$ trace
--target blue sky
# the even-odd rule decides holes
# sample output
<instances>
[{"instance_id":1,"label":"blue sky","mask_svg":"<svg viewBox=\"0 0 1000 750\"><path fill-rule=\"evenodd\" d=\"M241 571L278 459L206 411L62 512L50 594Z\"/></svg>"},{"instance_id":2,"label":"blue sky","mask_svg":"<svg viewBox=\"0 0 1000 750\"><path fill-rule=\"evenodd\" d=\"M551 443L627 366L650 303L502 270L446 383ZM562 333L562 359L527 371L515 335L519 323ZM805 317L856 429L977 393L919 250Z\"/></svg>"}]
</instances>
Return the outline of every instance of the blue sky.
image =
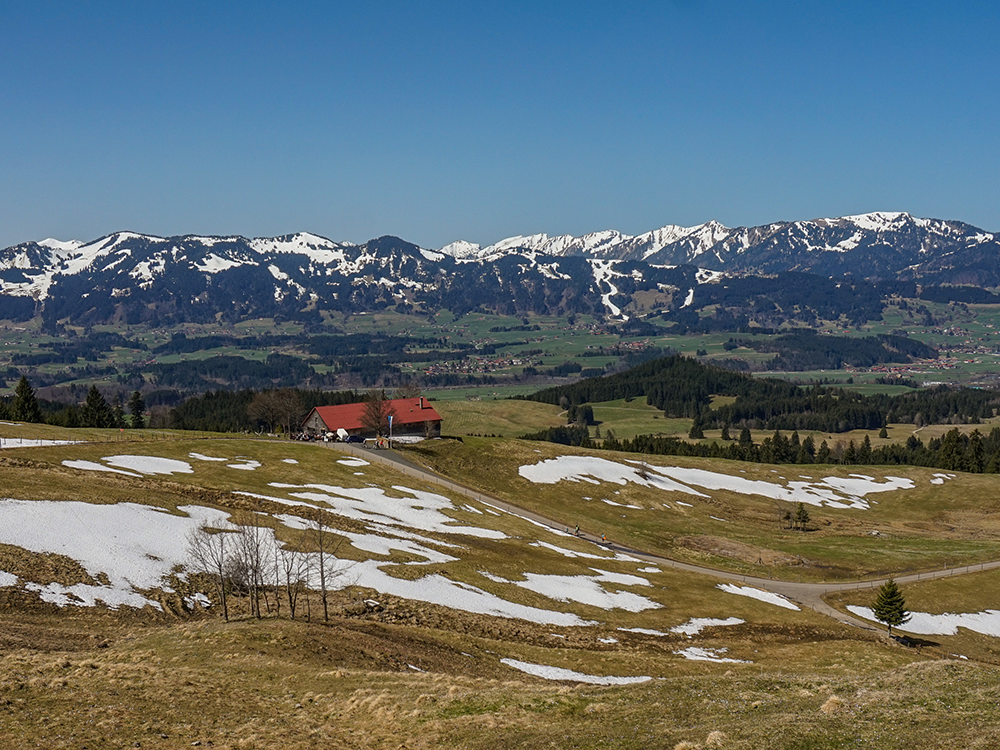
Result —
<instances>
[{"instance_id":1,"label":"blue sky","mask_svg":"<svg viewBox=\"0 0 1000 750\"><path fill-rule=\"evenodd\" d=\"M655 2L223 2L41 2L0 4L0 246L47 237L89 240L121 228L161 235L192 233L268 236L306 230L355 243L389 233L432 248L460 238L485 244L519 233L579 234L609 228L637 234L669 223L691 225L715 219L731 227L891 209L1000 230L1000 45L1000 10L995 3L733 2L686 0Z\"/></svg>"}]
</instances>

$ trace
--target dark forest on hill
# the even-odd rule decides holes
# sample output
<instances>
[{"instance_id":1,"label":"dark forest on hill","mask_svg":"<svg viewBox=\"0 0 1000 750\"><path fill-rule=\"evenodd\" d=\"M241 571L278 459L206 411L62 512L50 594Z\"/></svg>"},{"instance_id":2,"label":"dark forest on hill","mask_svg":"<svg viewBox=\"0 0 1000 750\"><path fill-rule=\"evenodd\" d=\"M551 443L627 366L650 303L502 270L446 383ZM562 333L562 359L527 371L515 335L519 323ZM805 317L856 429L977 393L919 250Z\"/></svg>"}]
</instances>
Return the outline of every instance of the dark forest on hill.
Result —
<instances>
[{"instance_id":1,"label":"dark forest on hill","mask_svg":"<svg viewBox=\"0 0 1000 750\"><path fill-rule=\"evenodd\" d=\"M992 416L1000 401L1000 393L978 389L940 387L896 395L864 395L838 388L818 386L802 387L780 380L757 378L705 364L680 356L671 356L644 363L622 373L582 380L572 384L545 389L525 398L568 408L575 405L644 397L648 404L662 410L667 417L694 419L703 429L746 426L751 429L844 432L856 429L878 429L888 423L933 424L978 423ZM712 399L718 396L736 397L732 402L712 409Z\"/></svg>"}]
</instances>

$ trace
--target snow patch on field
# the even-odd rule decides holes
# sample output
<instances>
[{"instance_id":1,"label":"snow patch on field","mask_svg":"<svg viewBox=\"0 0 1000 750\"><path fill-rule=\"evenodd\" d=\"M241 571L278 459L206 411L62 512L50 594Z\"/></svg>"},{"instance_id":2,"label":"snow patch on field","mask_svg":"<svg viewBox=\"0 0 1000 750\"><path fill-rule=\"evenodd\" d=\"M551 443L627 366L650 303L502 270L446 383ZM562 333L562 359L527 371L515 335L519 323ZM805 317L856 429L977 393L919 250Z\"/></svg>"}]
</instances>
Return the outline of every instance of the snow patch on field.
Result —
<instances>
[{"instance_id":1,"label":"snow patch on field","mask_svg":"<svg viewBox=\"0 0 1000 750\"><path fill-rule=\"evenodd\" d=\"M102 573L106 575L110 585L79 584L67 587L54 582L47 585L28 583L24 587L40 593L43 600L62 606L71 603L92 605L99 600L114 608L122 604L138 607L150 604L158 608L159 604L148 599L136 590L160 588L167 591L172 590L163 582L175 567L187 559L188 533L204 524L218 525L227 519L225 512L199 506L186 506L178 509L187 515L175 515L161 508L131 503L102 505L73 501L29 501L0 499L0 543L13 545L37 553L57 553L75 560L95 579ZM81 601L73 601L71 594Z\"/></svg>"},{"instance_id":2,"label":"snow patch on field","mask_svg":"<svg viewBox=\"0 0 1000 750\"><path fill-rule=\"evenodd\" d=\"M141 478L142 474L117 469L93 462L85 460L63 460L62 465L71 468L82 470L107 472L121 474L133 477Z\"/></svg>"},{"instance_id":3,"label":"snow patch on field","mask_svg":"<svg viewBox=\"0 0 1000 750\"><path fill-rule=\"evenodd\" d=\"M720 584L716 587L728 593L729 593L756 599L763 602L768 603L791 610L800 611L799 607L784 597L774 593L746 586L741 587L733 584Z\"/></svg>"},{"instance_id":4,"label":"snow patch on field","mask_svg":"<svg viewBox=\"0 0 1000 750\"><path fill-rule=\"evenodd\" d=\"M627 677L590 675L563 668L530 663L508 658L500 659L503 664L533 676L549 680L562 681L571 681L601 685L625 685L646 682L653 678L646 676Z\"/></svg>"},{"instance_id":5,"label":"snow patch on field","mask_svg":"<svg viewBox=\"0 0 1000 750\"><path fill-rule=\"evenodd\" d=\"M726 648L714 649L698 647L691 647L673 652L689 660L714 662L717 663L753 663L749 661L730 658L721 656L729 651Z\"/></svg>"},{"instance_id":6,"label":"snow patch on field","mask_svg":"<svg viewBox=\"0 0 1000 750\"><path fill-rule=\"evenodd\" d=\"M914 488L914 482L907 478L887 476L881 481L868 475L852 474L846 477L829 476L815 481L789 481L785 484L728 475L703 469L653 465L637 460L624 464L597 457L583 456L563 456L519 467L519 475L534 483L553 484L563 481L586 482L592 484L607 482L623 485L629 483L666 491L675 491L700 497L709 497L692 487L761 496L782 501L837 508L869 509L870 505L865 496L874 493Z\"/></svg>"},{"instance_id":7,"label":"snow patch on field","mask_svg":"<svg viewBox=\"0 0 1000 750\"><path fill-rule=\"evenodd\" d=\"M987 636L1000 637L1000 610L986 610L978 613L955 613L933 614L921 612L912 612L910 621L896 629L920 635L956 635L961 627ZM846 608L852 613L870 621L877 622L871 608L851 605Z\"/></svg>"},{"instance_id":8,"label":"snow patch on field","mask_svg":"<svg viewBox=\"0 0 1000 750\"><path fill-rule=\"evenodd\" d=\"M343 465L351 467L359 467L366 466L370 465L370 463L361 459L353 458L351 459L341 459L337 460L337 463Z\"/></svg>"},{"instance_id":9,"label":"snow patch on field","mask_svg":"<svg viewBox=\"0 0 1000 750\"><path fill-rule=\"evenodd\" d=\"M609 591L601 585L607 583L623 586L652 586L645 578L627 574L622 574L591 568L598 575L564 575L524 573L525 581L512 581L481 571L482 575L495 582L512 584L558 601L568 602L572 601L606 610L617 609L632 612L639 612L664 606L645 597L626 591Z\"/></svg>"},{"instance_id":10,"label":"snow patch on field","mask_svg":"<svg viewBox=\"0 0 1000 750\"><path fill-rule=\"evenodd\" d=\"M618 630L624 632L656 636L668 636L669 633L653 629L639 628L625 628L619 627Z\"/></svg>"},{"instance_id":11,"label":"snow patch on field","mask_svg":"<svg viewBox=\"0 0 1000 750\"><path fill-rule=\"evenodd\" d=\"M101 458L107 463L113 466L146 474L156 474L193 473L193 469L188 462L166 458L141 455L115 455Z\"/></svg>"},{"instance_id":12,"label":"snow patch on field","mask_svg":"<svg viewBox=\"0 0 1000 750\"><path fill-rule=\"evenodd\" d=\"M58 446L78 444L84 441L64 440L29 439L19 438L0 438L0 449L31 447L41 447Z\"/></svg>"},{"instance_id":13,"label":"snow patch on field","mask_svg":"<svg viewBox=\"0 0 1000 750\"><path fill-rule=\"evenodd\" d=\"M237 464L227 464L227 468L252 471L260 467L261 463L255 460L245 459L238 459L244 462Z\"/></svg>"},{"instance_id":14,"label":"snow patch on field","mask_svg":"<svg viewBox=\"0 0 1000 750\"><path fill-rule=\"evenodd\" d=\"M190 452L187 457L202 461L213 462L225 462L229 460L228 458L213 457L194 452Z\"/></svg>"},{"instance_id":15,"label":"snow patch on field","mask_svg":"<svg viewBox=\"0 0 1000 750\"><path fill-rule=\"evenodd\" d=\"M670 629L671 633L683 634L690 637L699 634L704 628L713 627L719 627L739 625L746 622L738 617L731 617L726 619L700 618L692 618L682 625L676 626Z\"/></svg>"},{"instance_id":16,"label":"snow patch on field","mask_svg":"<svg viewBox=\"0 0 1000 750\"><path fill-rule=\"evenodd\" d=\"M457 510L449 499L435 493L410 489L402 486L392 486L393 490L413 497L389 497L381 487L348 488L319 484L300 485L277 483L269 485L279 489L304 490L288 493L295 498L328 505L338 514L359 520L408 527L425 531L461 534L490 539L505 539L507 535L500 531L471 526L450 525L458 522L444 514L443 510Z\"/></svg>"}]
</instances>

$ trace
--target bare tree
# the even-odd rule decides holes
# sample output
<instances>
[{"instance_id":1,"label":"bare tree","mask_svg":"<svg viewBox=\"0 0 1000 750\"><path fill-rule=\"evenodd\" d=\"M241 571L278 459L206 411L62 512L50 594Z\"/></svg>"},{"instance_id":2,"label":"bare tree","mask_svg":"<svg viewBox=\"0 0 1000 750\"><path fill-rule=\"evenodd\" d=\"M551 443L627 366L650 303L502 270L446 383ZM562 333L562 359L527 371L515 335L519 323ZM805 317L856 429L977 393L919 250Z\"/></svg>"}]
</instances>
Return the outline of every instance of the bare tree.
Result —
<instances>
[{"instance_id":1,"label":"bare tree","mask_svg":"<svg viewBox=\"0 0 1000 750\"><path fill-rule=\"evenodd\" d=\"M201 526L190 534L188 550L195 569L211 576L215 585L217 597L222 603L224 618L228 623L227 578L227 569L230 561L231 549L236 546L232 526L228 524L226 529L213 531L206 525Z\"/></svg>"},{"instance_id":2,"label":"bare tree","mask_svg":"<svg viewBox=\"0 0 1000 750\"><path fill-rule=\"evenodd\" d=\"M267 581L271 580L273 554L271 548L273 536L261 521L258 513L244 513L236 520L239 528L235 553L239 566L244 571L249 594L252 614L259 619L262 615L259 598L264 597L265 605L270 613L270 602L267 596Z\"/></svg>"},{"instance_id":3,"label":"bare tree","mask_svg":"<svg viewBox=\"0 0 1000 750\"><path fill-rule=\"evenodd\" d=\"M296 608L299 595L306 586L309 570L309 557L303 551L304 535L300 535L298 541L295 545L276 545L278 562L279 566L278 570L282 578L282 583L287 600L291 619L295 620Z\"/></svg>"},{"instance_id":4,"label":"bare tree","mask_svg":"<svg viewBox=\"0 0 1000 750\"><path fill-rule=\"evenodd\" d=\"M367 430L373 432L379 437L389 434L389 417L397 415L395 410L383 389L371 389L365 397L365 407L360 419L362 426Z\"/></svg>"},{"instance_id":5,"label":"bare tree","mask_svg":"<svg viewBox=\"0 0 1000 750\"><path fill-rule=\"evenodd\" d=\"M398 386L394 394L394 398L415 398L421 396L421 388L419 384L413 381L406 381Z\"/></svg>"},{"instance_id":6,"label":"bare tree","mask_svg":"<svg viewBox=\"0 0 1000 750\"><path fill-rule=\"evenodd\" d=\"M311 522L311 542L316 554L315 563L319 578L324 621L329 621L328 600L328 592L330 588L330 583L343 576L350 564L346 564L335 557L336 553L343 541L343 537L339 537L334 541L329 528L321 516L317 516Z\"/></svg>"},{"instance_id":7,"label":"bare tree","mask_svg":"<svg viewBox=\"0 0 1000 750\"><path fill-rule=\"evenodd\" d=\"M280 424L282 416L279 405L274 397L274 391L263 391L256 394L251 401L247 408L248 417L255 422L262 422L267 426L268 432L273 432L275 424Z\"/></svg>"}]
</instances>

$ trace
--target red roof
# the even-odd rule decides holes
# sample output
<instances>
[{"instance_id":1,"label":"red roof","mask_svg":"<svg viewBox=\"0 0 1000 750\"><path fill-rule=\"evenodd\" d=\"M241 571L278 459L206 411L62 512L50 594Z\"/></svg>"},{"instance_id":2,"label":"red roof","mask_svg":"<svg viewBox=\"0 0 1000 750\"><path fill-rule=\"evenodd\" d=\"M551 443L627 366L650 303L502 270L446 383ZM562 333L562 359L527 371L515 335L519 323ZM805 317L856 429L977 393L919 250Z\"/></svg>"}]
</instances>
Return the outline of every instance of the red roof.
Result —
<instances>
[{"instance_id":1,"label":"red roof","mask_svg":"<svg viewBox=\"0 0 1000 750\"><path fill-rule=\"evenodd\" d=\"M395 411L393 426L420 425L427 421L441 421L441 417L424 397L393 399L388 402ZM366 403L360 403L315 407L314 411L318 414L329 430L334 431L338 429L355 430L364 428L361 421L365 411Z\"/></svg>"}]
</instances>

